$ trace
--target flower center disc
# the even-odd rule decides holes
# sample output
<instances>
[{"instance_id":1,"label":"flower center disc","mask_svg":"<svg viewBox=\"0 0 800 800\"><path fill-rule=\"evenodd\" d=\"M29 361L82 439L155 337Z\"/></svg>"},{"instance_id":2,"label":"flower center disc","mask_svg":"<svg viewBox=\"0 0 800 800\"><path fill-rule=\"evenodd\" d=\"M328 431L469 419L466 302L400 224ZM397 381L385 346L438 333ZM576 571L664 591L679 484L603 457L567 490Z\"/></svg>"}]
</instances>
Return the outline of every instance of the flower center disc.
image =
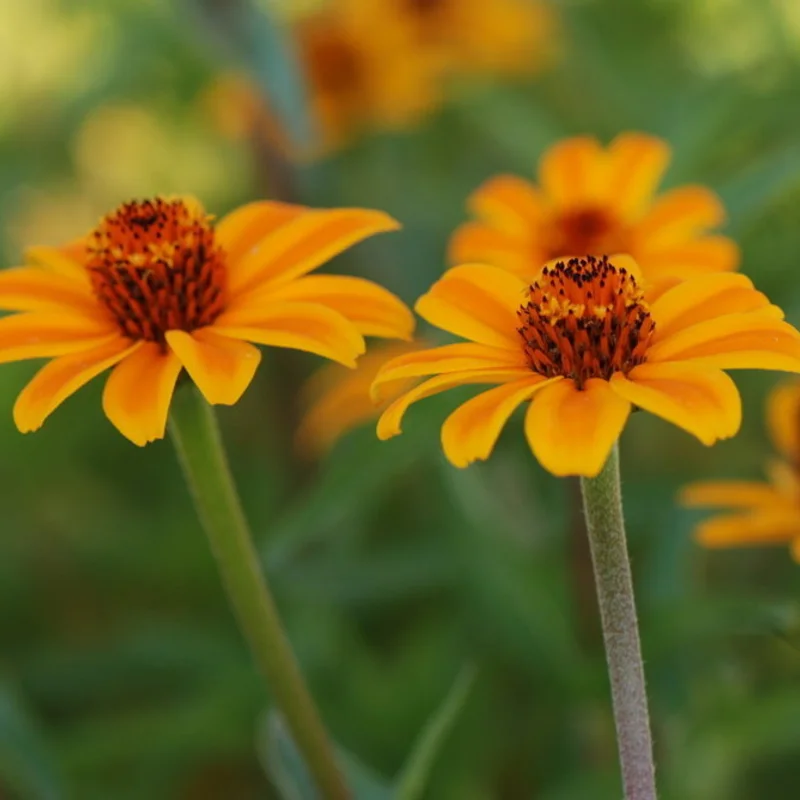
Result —
<instances>
[{"instance_id":1,"label":"flower center disc","mask_svg":"<svg viewBox=\"0 0 800 800\"><path fill-rule=\"evenodd\" d=\"M517 311L521 325L518 330L522 339L525 355L532 370L548 377L562 376L573 379L581 389L589 378L609 379L616 371L625 374L646 360L646 352L655 328L641 289L633 276L624 269L615 267L605 256L598 258L588 256L581 259L572 259L543 270L537 281L530 286L530 300Z\"/></svg>"},{"instance_id":2,"label":"flower center disc","mask_svg":"<svg viewBox=\"0 0 800 800\"><path fill-rule=\"evenodd\" d=\"M105 218L88 237L86 266L96 295L113 316L125 336L162 343L167 330L191 331L211 324L223 310L227 276L223 251L215 245L214 232L204 211L199 205L180 200L158 199L127 203Z\"/></svg>"}]
</instances>

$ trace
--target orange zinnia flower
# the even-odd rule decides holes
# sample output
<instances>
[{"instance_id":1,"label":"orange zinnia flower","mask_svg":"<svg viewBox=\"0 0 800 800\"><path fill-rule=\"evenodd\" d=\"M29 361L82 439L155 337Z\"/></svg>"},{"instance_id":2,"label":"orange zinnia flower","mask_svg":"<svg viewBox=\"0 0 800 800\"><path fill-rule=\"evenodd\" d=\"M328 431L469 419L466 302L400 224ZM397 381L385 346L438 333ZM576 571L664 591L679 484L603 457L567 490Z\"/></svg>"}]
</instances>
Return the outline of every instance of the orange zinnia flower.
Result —
<instances>
[{"instance_id":1,"label":"orange zinnia flower","mask_svg":"<svg viewBox=\"0 0 800 800\"><path fill-rule=\"evenodd\" d=\"M382 400L379 404L370 398L370 388L380 369L387 361L420 349L420 343L393 342L376 347L360 358L355 369L346 369L337 364L325 365L308 380L303 392L307 409L297 432L298 446L307 453L318 455L330 449L344 435L353 429L377 418L386 406L414 383L414 378L402 379L395 386L384 388Z\"/></svg>"},{"instance_id":2,"label":"orange zinnia flower","mask_svg":"<svg viewBox=\"0 0 800 800\"><path fill-rule=\"evenodd\" d=\"M739 391L722 369L740 368L773 369L800 372L800 334L782 319L782 313L741 274L723 273L702 276L679 283L651 301L637 265L628 257L588 257L546 266L530 286L513 274L492 266L466 265L452 268L417 302L416 311L431 324L469 341L404 355L383 366L372 390L379 399L382 385L402 378L432 376L389 405L378 423L378 436L384 440L400 433L402 416L413 402L462 384L500 384L462 405L443 423L442 440L445 454L454 465L462 467L489 456L504 424L520 404L531 399L524 426L532 451L545 468L557 475L597 476L634 406L654 413L692 433L706 446L738 432L741 414Z\"/></svg>"},{"instance_id":3,"label":"orange zinnia flower","mask_svg":"<svg viewBox=\"0 0 800 800\"><path fill-rule=\"evenodd\" d=\"M56 407L93 377L114 366L103 393L103 411L122 434L138 445L163 437L173 389L184 368L210 404L235 404L249 384L260 361L260 351L248 342L306 350L353 367L364 348L363 334L410 339L414 323L411 313L395 296L367 280L351 277L307 274L344 249L373 234L398 228L397 222L381 212L355 209L316 210L275 202L256 202L237 209L214 226L197 200L186 198L127 203L104 218L86 238L63 248L37 247L28 252L32 265L0 271L0 308L20 312L0 319L0 362L52 357L24 389L14 405L14 419L21 432L36 430Z\"/></svg>"},{"instance_id":4,"label":"orange zinnia flower","mask_svg":"<svg viewBox=\"0 0 800 800\"><path fill-rule=\"evenodd\" d=\"M791 545L791 552L796 561L800 561L800 383L790 382L778 386L770 395L767 406L767 425L773 443L785 460L771 460L767 466L768 482L731 480L698 482L683 488L680 498L683 505L690 507L715 507L731 509L729 513L714 517L699 524L695 532L696 539L705 546L717 548L778 543Z\"/></svg>"},{"instance_id":5,"label":"orange zinnia flower","mask_svg":"<svg viewBox=\"0 0 800 800\"><path fill-rule=\"evenodd\" d=\"M439 103L441 62L438 54L417 48L407 21L396 15L387 16L386 9L373 0L338 0L315 13L300 17L294 24L299 59L306 78L313 118L317 126L323 150L342 146L353 136L367 129L397 129L413 124Z\"/></svg>"},{"instance_id":6,"label":"orange zinnia flower","mask_svg":"<svg viewBox=\"0 0 800 800\"><path fill-rule=\"evenodd\" d=\"M539 187L519 177L504 174L489 180L470 197L469 206L479 220L466 223L455 232L449 250L453 263L480 261L498 266L530 280L546 261L588 254L628 253L636 260L648 281L675 280L702 273L736 270L740 253L734 241L708 232L724 221L724 210L718 197L703 186L691 185L679 187L653 197L670 159L669 145L660 139L642 133L623 133L605 149L592 137L578 137L561 141L545 152L539 162Z\"/></svg>"},{"instance_id":7,"label":"orange zinnia flower","mask_svg":"<svg viewBox=\"0 0 800 800\"><path fill-rule=\"evenodd\" d=\"M398 0L382 0L383 4L390 7L411 23L419 48L438 49L450 67L467 72L509 74L534 72L554 54L553 37L555 30L555 15L550 4L533 0ZM368 0L381 5L381 0Z\"/></svg>"}]
</instances>

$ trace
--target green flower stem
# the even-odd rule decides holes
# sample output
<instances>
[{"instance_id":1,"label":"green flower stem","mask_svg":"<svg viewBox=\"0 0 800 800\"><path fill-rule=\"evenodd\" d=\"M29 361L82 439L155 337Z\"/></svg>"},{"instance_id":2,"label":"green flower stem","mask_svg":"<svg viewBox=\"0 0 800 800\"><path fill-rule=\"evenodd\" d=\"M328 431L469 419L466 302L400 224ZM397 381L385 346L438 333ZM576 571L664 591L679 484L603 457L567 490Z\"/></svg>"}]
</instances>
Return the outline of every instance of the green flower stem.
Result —
<instances>
[{"instance_id":1,"label":"green flower stem","mask_svg":"<svg viewBox=\"0 0 800 800\"><path fill-rule=\"evenodd\" d=\"M596 582L611 689L621 768L626 800L655 800L656 794L652 744L643 665L631 573L627 548L621 497L618 450L616 444L598 477L580 479Z\"/></svg>"},{"instance_id":2,"label":"green flower stem","mask_svg":"<svg viewBox=\"0 0 800 800\"><path fill-rule=\"evenodd\" d=\"M349 795L321 720L300 672L263 574L229 469L215 414L193 385L178 390L173 402L169 428L201 521L207 534L232 606L257 662L323 797L327 800L346 800Z\"/></svg>"}]
</instances>

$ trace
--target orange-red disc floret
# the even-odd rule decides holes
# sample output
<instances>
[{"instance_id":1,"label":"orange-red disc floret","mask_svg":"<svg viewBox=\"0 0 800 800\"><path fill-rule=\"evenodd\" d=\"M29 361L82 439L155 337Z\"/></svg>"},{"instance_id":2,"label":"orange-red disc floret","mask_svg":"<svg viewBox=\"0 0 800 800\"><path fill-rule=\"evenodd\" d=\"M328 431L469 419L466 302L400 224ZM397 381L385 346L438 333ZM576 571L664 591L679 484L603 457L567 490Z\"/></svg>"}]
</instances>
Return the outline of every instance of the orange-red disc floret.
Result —
<instances>
[{"instance_id":1,"label":"orange-red disc floret","mask_svg":"<svg viewBox=\"0 0 800 800\"><path fill-rule=\"evenodd\" d=\"M517 311L520 322L519 330L527 360L532 370L548 377L562 376L573 379L581 389L589 378L609 379L616 372L626 373L646 360L646 352L655 327L643 294L634 277L623 268L617 268L605 258L588 257L573 259L543 270L537 281L530 285L530 300Z\"/></svg>"},{"instance_id":2,"label":"orange-red disc floret","mask_svg":"<svg viewBox=\"0 0 800 800\"><path fill-rule=\"evenodd\" d=\"M214 232L208 217L199 205L178 199L171 200L157 199L126 203L103 219L99 225L88 237L86 266L96 295L118 324L123 334L133 339L164 343L166 331L178 329L187 332L212 324L223 310L226 297L227 274L224 253L215 243Z\"/></svg>"}]
</instances>

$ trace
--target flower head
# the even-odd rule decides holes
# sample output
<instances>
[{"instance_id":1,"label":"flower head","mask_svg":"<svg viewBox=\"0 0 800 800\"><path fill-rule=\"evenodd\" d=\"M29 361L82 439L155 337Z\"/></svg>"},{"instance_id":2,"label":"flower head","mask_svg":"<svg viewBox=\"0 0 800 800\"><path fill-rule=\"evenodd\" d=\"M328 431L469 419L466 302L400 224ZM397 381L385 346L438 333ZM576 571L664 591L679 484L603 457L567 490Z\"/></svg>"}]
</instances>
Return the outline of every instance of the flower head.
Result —
<instances>
[{"instance_id":1,"label":"flower head","mask_svg":"<svg viewBox=\"0 0 800 800\"><path fill-rule=\"evenodd\" d=\"M669 146L659 138L639 133L623 133L605 149L592 137L577 137L558 142L542 155L539 165L539 187L510 174L491 178L472 195L468 203L477 220L464 224L454 233L449 250L452 262L480 261L501 267L530 280L546 261L590 254L628 253L636 260L648 282L682 279L696 274L735 270L739 260L738 248L730 239L710 232L724 221L724 210L719 199L707 188L690 184L654 196L669 161Z\"/></svg>"},{"instance_id":2,"label":"flower head","mask_svg":"<svg viewBox=\"0 0 800 800\"><path fill-rule=\"evenodd\" d=\"M768 482L732 480L698 482L684 487L680 496L682 504L689 507L711 507L727 509L726 513L711 517L697 525L694 538L705 546L715 548L772 544L789 544L794 559L800 562L800 383L792 381L778 385L770 395L767 405L767 425L773 443L784 458L771 460L767 465Z\"/></svg>"},{"instance_id":3,"label":"flower head","mask_svg":"<svg viewBox=\"0 0 800 800\"><path fill-rule=\"evenodd\" d=\"M234 404L248 387L260 360L260 352L252 343L306 350L352 367L365 348L363 335L410 338L414 325L410 312L396 297L375 284L356 277L307 274L344 249L373 234L398 228L396 222L382 212L353 209L317 210L274 202L256 202L237 209L215 225L195 199L158 199L128 202L105 217L88 236L64 248L33 247L29 252L30 265L0 271L0 308L18 312L0 319L0 363L33 358L52 358L22 391L14 406L14 419L21 432L36 430L59 404L94 377L113 366L103 394L104 413L127 438L139 445L163 437L171 397L179 375L184 368L210 404Z\"/></svg>"},{"instance_id":4,"label":"flower head","mask_svg":"<svg viewBox=\"0 0 800 800\"><path fill-rule=\"evenodd\" d=\"M306 79L314 122L317 126L323 150L340 147L355 135L369 129L396 129L414 124L440 102L441 57L436 53L418 48L406 20L374 0L341 0L314 13L301 16L294 24L299 57Z\"/></svg>"},{"instance_id":5,"label":"flower head","mask_svg":"<svg viewBox=\"0 0 800 800\"><path fill-rule=\"evenodd\" d=\"M384 440L400 433L403 415L413 402L456 386L471 384L497 385L460 406L444 423L441 439L446 456L457 467L488 458L505 423L519 405L530 400L524 427L532 452L547 470L557 475L597 475L634 407L645 409L687 430L707 445L735 434L740 426L740 399L733 381L721 370L736 368L773 369L800 372L800 333L781 319L783 315L744 275L731 273L710 274L691 279L656 294L644 280L637 265L628 257L586 257L548 264L530 284L503 269L481 265L464 265L450 269L416 304L417 313L433 325L469 341L402 355L381 368L372 391L379 400L382 386L402 378L430 376L389 405L378 422L378 436Z\"/></svg>"},{"instance_id":6,"label":"flower head","mask_svg":"<svg viewBox=\"0 0 800 800\"><path fill-rule=\"evenodd\" d=\"M392 387L385 387L380 404L370 398L370 388L379 370L387 361L420 349L420 343L400 342L390 342L371 349L360 358L355 369L349 370L337 364L330 364L321 368L309 379L304 388L306 411L297 432L297 443L302 450L310 454L318 455L331 449L340 438L350 431L377 418L386 406L414 383L414 378L401 379Z\"/></svg>"}]
</instances>

